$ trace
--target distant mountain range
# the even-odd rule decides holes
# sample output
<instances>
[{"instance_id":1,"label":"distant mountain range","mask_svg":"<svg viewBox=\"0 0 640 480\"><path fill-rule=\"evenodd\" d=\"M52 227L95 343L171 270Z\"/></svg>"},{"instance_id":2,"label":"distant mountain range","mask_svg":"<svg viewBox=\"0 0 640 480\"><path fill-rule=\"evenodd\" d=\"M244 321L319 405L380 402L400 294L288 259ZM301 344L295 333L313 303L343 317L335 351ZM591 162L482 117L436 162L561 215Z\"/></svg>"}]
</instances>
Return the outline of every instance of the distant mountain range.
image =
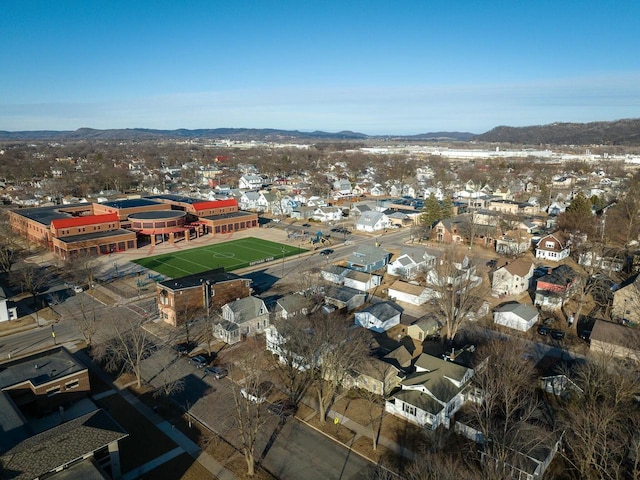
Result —
<instances>
[{"instance_id":1,"label":"distant mountain range","mask_svg":"<svg viewBox=\"0 0 640 480\"><path fill-rule=\"evenodd\" d=\"M541 144L560 145L640 145L640 119L623 119L614 121L585 123L555 123L538 126L516 127L500 126L480 135L475 136L473 140L487 142L537 145Z\"/></svg>"},{"instance_id":2,"label":"distant mountain range","mask_svg":"<svg viewBox=\"0 0 640 480\"><path fill-rule=\"evenodd\" d=\"M135 140L139 141L169 139L228 139L242 141L278 141L282 142L300 140L365 140L378 138L431 141L446 140L461 140L465 141L473 137L473 133L463 132L446 132L428 133L410 136L371 136L361 133L349 131L342 131L333 133L321 131L305 132L293 130L234 128L158 130L141 128L125 129L109 129L103 130L87 128L81 128L74 131L0 131L0 141L50 140L55 141L88 140Z\"/></svg>"},{"instance_id":3,"label":"distant mountain range","mask_svg":"<svg viewBox=\"0 0 640 480\"><path fill-rule=\"evenodd\" d=\"M381 135L373 136L351 131L344 131L332 133L323 131L305 132L294 130L236 128L158 130L140 128L126 129L108 129L104 130L83 128L73 131L22 131L16 132L0 131L0 141L75 141L79 140L124 141L137 141L171 139L198 139L203 140L226 139L242 141L288 142L299 141L338 140L362 141L369 140L387 140L412 142L437 141L468 141L533 145L547 144L552 145L640 145L640 119L625 119L609 122L577 123L555 123L538 126L518 127L500 126L478 136L468 132L437 132L414 135Z\"/></svg>"}]
</instances>

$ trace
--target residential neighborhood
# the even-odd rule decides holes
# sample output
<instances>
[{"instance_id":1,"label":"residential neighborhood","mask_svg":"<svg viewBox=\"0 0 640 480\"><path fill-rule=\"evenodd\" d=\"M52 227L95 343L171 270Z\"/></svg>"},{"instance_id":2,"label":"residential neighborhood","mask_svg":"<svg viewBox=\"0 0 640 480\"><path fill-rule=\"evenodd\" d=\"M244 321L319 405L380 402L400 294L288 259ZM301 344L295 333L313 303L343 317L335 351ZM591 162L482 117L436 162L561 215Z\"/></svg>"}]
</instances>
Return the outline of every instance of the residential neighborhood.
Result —
<instances>
[{"instance_id":1,"label":"residential neighborhood","mask_svg":"<svg viewBox=\"0 0 640 480\"><path fill-rule=\"evenodd\" d=\"M636 374L640 349L637 279L640 272L640 203L636 203L640 174L630 162L587 158L526 161L491 158L441 160L431 148L407 148L393 157L404 169L401 176L389 170L389 150L367 148L319 149L310 144L263 145L223 142L175 146L181 158L115 144L89 151L78 145L15 145L2 148L5 159L28 151L39 171L26 177L6 163L2 168L3 230L0 254L0 370L8 381L2 383L0 427L11 434L0 441L0 478L36 478L96 470L106 478L162 478L163 469L199 469L203 478L247 478L258 472L292 480L311 467L314 450L359 453L345 463L330 459L308 478L340 478L340 470L375 472L382 465L399 478L409 478L406 467L430 449L454 465L459 478L596 478L583 474L605 467L598 458L583 459L589 446L578 415L593 407L592 400L617 395L622 405L611 414L620 425L638 421ZM634 432L601 426L614 442L609 460L625 465L619 478L634 478L637 436ZM86 440L81 450L55 449L55 458L28 466L24 456L40 442L53 445L71 427ZM82 191L65 181L65 175L86 180ZM611 375L611 383L589 385L595 375ZM161 438L151 455L138 446ZM469 464L457 464L460 449L470 454ZM286 438L300 434L297 452ZM633 379L634 388L615 390ZM296 470L285 469L288 454ZM6 476L13 467L20 475Z\"/></svg>"}]
</instances>

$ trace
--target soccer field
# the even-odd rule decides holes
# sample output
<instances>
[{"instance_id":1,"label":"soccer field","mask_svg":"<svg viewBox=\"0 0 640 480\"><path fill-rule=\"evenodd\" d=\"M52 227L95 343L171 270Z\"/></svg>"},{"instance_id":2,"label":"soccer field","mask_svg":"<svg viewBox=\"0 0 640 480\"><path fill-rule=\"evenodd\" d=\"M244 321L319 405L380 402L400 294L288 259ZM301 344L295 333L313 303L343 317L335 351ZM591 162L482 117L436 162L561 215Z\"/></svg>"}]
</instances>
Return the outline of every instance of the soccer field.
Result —
<instances>
[{"instance_id":1,"label":"soccer field","mask_svg":"<svg viewBox=\"0 0 640 480\"><path fill-rule=\"evenodd\" d=\"M227 271L231 271L242 268L297 254L307 250L297 247L250 237L230 241L218 244L134 260L137 264L171 278L176 278L222 267Z\"/></svg>"}]
</instances>

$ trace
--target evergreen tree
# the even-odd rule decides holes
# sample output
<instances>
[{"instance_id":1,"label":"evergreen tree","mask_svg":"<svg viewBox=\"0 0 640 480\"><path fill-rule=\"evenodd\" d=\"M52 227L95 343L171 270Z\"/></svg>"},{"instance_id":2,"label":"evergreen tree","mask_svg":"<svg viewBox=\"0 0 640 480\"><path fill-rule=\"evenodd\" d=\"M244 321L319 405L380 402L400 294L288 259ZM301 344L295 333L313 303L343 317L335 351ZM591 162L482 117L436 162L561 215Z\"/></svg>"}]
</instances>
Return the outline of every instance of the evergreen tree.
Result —
<instances>
[{"instance_id":1,"label":"evergreen tree","mask_svg":"<svg viewBox=\"0 0 640 480\"><path fill-rule=\"evenodd\" d=\"M595 218L592 212L592 204L589 198L583 193L579 192L573 199L571 203L566 209L566 211L558 217L558 226L563 230L575 233L579 232L589 234L593 234L595 227Z\"/></svg>"},{"instance_id":2,"label":"evergreen tree","mask_svg":"<svg viewBox=\"0 0 640 480\"><path fill-rule=\"evenodd\" d=\"M443 219L450 218L454 216L454 206L452 201L449 197L445 197L441 205L441 219Z\"/></svg>"},{"instance_id":3,"label":"evergreen tree","mask_svg":"<svg viewBox=\"0 0 640 480\"><path fill-rule=\"evenodd\" d=\"M440 203L437 199L432 192L425 201L420 218L420 224L426 228L430 228L438 221L442 218L442 209Z\"/></svg>"}]
</instances>

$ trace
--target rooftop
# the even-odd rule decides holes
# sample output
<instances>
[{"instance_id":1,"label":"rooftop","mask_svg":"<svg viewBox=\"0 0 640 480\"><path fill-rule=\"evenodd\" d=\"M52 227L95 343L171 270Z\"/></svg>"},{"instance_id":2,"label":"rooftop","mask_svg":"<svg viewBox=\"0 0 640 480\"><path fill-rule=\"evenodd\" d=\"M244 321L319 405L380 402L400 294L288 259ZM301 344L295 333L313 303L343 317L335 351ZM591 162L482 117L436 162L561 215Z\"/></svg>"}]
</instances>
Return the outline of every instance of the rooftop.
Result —
<instances>
[{"instance_id":1,"label":"rooftop","mask_svg":"<svg viewBox=\"0 0 640 480\"><path fill-rule=\"evenodd\" d=\"M207 271L173 279L162 281L157 284L170 290L177 290L195 287L201 285L207 281L212 284L239 279L242 278L235 274L225 272L223 267L216 269Z\"/></svg>"}]
</instances>

